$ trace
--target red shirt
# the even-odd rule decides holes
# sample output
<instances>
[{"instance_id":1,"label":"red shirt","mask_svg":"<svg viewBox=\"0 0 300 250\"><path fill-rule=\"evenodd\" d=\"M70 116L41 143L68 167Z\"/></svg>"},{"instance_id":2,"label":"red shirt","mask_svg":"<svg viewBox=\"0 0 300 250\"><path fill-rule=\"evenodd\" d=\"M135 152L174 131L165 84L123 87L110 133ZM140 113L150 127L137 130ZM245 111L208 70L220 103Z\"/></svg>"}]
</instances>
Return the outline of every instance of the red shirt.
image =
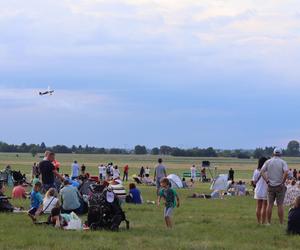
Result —
<instances>
[{"instance_id":1,"label":"red shirt","mask_svg":"<svg viewBox=\"0 0 300 250\"><path fill-rule=\"evenodd\" d=\"M20 185L15 187L14 186L12 193L12 198L17 199L21 199L26 198L26 191L24 187Z\"/></svg>"},{"instance_id":2,"label":"red shirt","mask_svg":"<svg viewBox=\"0 0 300 250\"><path fill-rule=\"evenodd\" d=\"M127 164L124 168L124 173L128 173L129 168Z\"/></svg>"}]
</instances>

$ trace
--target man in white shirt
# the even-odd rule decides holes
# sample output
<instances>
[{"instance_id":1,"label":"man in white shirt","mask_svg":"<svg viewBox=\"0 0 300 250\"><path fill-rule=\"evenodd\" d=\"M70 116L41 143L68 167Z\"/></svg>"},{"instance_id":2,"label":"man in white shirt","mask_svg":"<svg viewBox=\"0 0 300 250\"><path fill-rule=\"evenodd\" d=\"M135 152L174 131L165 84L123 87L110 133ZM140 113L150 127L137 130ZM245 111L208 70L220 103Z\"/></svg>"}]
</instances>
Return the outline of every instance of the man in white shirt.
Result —
<instances>
[{"instance_id":1,"label":"man in white shirt","mask_svg":"<svg viewBox=\"0 0 300 250\"><path fill-rule=\"evenodd\" d=\"M264 179L268 185L268 202L267 215L268 223L271 224L272 211L275 199L278 207L278 214L281 225L284 221L284 208L283 206L286 190L285 182L287 178L289 169L286 162L279 157L282 155L282 150L278 148L275 148L272 158L265 163L261 170L261 174ZM266 174L267 171L267 176Z\"/></svg>"},{"instance_id":2,"label":"man in white shirt","mask_svg":"<svg viewBox=\"0 0 300 250\"><path fill-rule=\"evenodd\" d=\"M99 177L101 181L104 180L105 180L106 176L106 167L102 164L98 167L99 171Z\"/></svg>"},{"instance_id":3,"label":"man in white shirt","mask_svg":"<svg viewBox=\"0 0 300 250\"><path fill-rule=\"evenodd\" d=\"M191 168L191 180L194 182L196 179L196 172L197 170L194 164Z\"/></svg>"},{"instance_id":4,"label":"man in white shirt","mask_svg":"<svg viewBox=\"0 0 300 250\"><path fill-rule=\"evenodd\" d=\"M120 177L120 172L118 168L118 166L115 166L113 169L113 180L119 179Z\"/></svg>"},{"instance_id":5,"label":"man in white shirt","mask_svg":"<svg viewBox=\"0 0 300 250\"><path fill-rule=\"evenodd\" d=\"M76 162L78 161L74 161L74 163L72 165L72 171L71 176L72 180L77 179L79 176L80 167L78 163Z\"/></svg>"}]
</instances>

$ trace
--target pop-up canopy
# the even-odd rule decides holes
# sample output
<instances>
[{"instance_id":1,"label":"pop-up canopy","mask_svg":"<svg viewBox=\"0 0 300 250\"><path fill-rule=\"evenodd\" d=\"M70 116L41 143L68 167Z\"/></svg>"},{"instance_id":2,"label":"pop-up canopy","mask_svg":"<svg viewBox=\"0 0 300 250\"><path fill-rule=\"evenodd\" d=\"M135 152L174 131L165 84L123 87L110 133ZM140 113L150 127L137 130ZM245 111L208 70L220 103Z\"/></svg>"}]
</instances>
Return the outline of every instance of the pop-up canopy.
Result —
<instances>
[{"instance_id":1,"label":"pop-up canopy","mask_svg":"<svg viewBox=\"0 0 300 250\"><path fill-rule=\"evenodd\" d=\"M171 174L166 177L169 179L169 180L171 184L171 187L174 188L179 189L183 188L183 184L179 176L178 176L174 174Z\"/></svg>"},{"instance_id":2,"label":"pop-up canopy","mask_svg":"<svg viewBox=\"0 0 300 250\"><path fill-rule=\"evenodd\" d=\"M228 179L228 175L226 174L220 174L213 182L210 189L213 190L223 191L227 190L229 186Z\"/></svg>"}]
</instances>

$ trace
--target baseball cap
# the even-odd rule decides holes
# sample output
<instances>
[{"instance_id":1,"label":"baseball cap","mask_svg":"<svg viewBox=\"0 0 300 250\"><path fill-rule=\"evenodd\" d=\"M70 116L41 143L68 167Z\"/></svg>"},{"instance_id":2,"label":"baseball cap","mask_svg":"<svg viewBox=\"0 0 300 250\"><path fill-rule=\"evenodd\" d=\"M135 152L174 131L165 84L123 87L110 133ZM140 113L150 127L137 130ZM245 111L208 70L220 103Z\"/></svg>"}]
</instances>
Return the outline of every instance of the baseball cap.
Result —
<instances>
[{"instance_id":1,"label":"baseball cap","mask_svg":"<svg viewBox=\"0 0 300 250\"><path fill-rule=\"evenodd\" d=\"M281 155L282 153L282 149L278 148L275 148L273 153L275 154L273 155Z\"/></svg>"}]
</instances>

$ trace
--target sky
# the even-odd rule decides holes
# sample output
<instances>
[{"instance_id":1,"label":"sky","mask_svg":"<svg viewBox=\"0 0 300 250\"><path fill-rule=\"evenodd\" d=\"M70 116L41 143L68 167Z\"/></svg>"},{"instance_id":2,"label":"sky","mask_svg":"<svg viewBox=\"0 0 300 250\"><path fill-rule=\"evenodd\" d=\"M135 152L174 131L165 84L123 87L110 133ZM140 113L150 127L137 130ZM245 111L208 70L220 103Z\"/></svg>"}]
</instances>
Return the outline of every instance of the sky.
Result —
<instances>
[{"instance_id":1,"label":"sky","mask_svg":"<svg viewBox=\"0 0 300 250\"><path fill-rule=\"evenodd\" d=\"M64 144L130 148L138 144L150 147L165 145L187 148L194 147L212 147L221 149L242 148L248 149L260 146L286 146L289 140L300 139L300 118L298 114L300 107L300 59L300 2L296 0L183 0L9 0L0 0L0 141L11 143L39 143L44 142L48 145ZM38 96L37 92L46 89L49 85L56 91L53 96Z\"/></svg>"}]
</instances>

